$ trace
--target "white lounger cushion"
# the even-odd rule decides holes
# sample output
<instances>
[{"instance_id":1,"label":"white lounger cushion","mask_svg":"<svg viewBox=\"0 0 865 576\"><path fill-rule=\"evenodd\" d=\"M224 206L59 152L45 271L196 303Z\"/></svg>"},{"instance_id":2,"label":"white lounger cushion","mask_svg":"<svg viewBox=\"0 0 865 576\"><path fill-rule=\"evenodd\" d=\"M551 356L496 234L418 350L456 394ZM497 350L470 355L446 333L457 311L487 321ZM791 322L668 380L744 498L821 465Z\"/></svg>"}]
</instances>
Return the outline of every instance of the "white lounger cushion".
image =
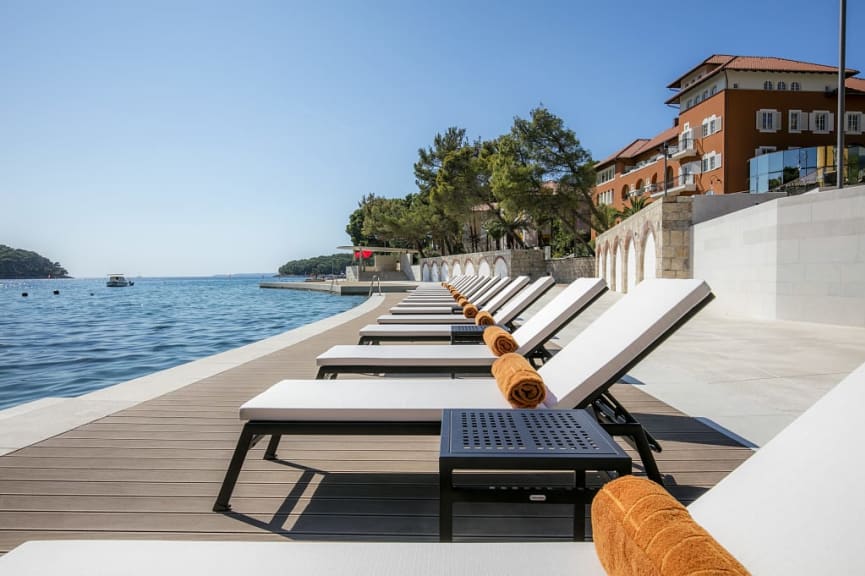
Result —
<instances>
[{"instance_id":1,"label":"white lounger cushion","mask_svg":"<svg viewBox=\"0 0 865 576\"><path fill-rule=\"evenodd\" d=\"M373 372L376 367L416 367L420 366L441 367L477 366L487 364L491 366L496 357L485 344L478 344L454 346L447 344L435 345L383 345L379 346L357 345L336 345L317 357L317 365L321 367L367 365Z\"/></svg>"},{"instance_id":2,"label":"white lounger cushion","mask_svg":"<svg viewBox=\"0 0 865 576\"><path fill-rule=\"evenodd\" d=\"M862 555L863 530L862 521L865 516L865 467L860 456L862 449L861 419L865 401L865 365L862 365L760 449L751 457L689 507L695 519L754 574L865 574L865 560Z\"/></svg>"},{"instance_id":3,"label":"white lounger cushion","mask_svg":"<svg viewBox=\"0 0 865 576\"><path fill-rule=\"evenodd\" d=\"M250 576L305 576L314 575L337 576L401 576L434 575L473 576L505 576L510 574L554 576L592 576L605 574L591 542L480 543L239 542L235 541L76 541L28 541L0 558L0 574L12 576Z\"/></svg>"},{"instance_id":4,"label":"white lounger cushion","mask_svg":"<svg viewBox=\"0 0 865 576\"><path fill-rule=\"evenodd\" d=\"M512 320L555 283L552 277L540 277L530 286L515 296L509 297L505 303L496 301L501 296L511 294L519 289L512 286L508 287L498 296L491 301L486 309L495 312L496 323L506 323ZM463 324L474 323L473 319L464 318L461 314L446 313L437 315L409 314L391 314L378 317L377 322L381 324ZM518 277L517 282L524 284L523 277Z\"/></svg>"},{"instance_id":5,"label":"white lounger cushion","mask_svg":"<svg viewBox=\"0 0 865 576\"><path fill-rule=\"evenodd\" d=\"M402 337L409 339L412 337L438 337L445 339L450 337L452 329L452 325L448 324L412 325L414 324L371 324L363 327L359 332L360 337Z\"/></svg>"},{"instance_id":6,"label":"white lounger cushion","mask_svg":"<svg viewBox=\"0 0 865 576\"><path fill-rule=\"evenodd\" d=\"M241 420L346 421L418 422L440 420L444 408L481 408L506 409L510 407L491 378L465 379L437 378L395 378L324 380L283 380L242 405L239 412Z\"/></svg>"}]
</instances>

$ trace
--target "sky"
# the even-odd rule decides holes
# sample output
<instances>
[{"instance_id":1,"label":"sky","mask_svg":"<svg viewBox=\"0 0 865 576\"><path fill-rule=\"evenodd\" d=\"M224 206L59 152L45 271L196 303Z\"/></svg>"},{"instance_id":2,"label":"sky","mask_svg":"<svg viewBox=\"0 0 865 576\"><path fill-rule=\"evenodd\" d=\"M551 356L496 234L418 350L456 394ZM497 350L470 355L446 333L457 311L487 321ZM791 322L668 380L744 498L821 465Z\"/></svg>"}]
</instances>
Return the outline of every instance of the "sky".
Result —
<instances>
[{"instance_id":1,"label":"sky","mask_svg":"<svg viewBox=\"0 0 865 576\"><path fill-rule=\"evenodd\" d=\"M469 136L490 139L508 131L515 116L525 117L540 104L561 118L597 160L640 137L650 137L671 125L676 110L665 105L671 82L713 53L780 57L836 65L838 54L838 3L793 0L657 2L501 1L186 1L0 0L0 244L32 250L62 264L75 277L97 277L117 271L136 276L183 276L276 271L285 261L331 253L349 241L344 225L364 194L399 198L416 190L412 169L418 151L451 126L465 127ZM865 69L864 2L847 3L847 66Z\"/></svg>"}]
</instances>

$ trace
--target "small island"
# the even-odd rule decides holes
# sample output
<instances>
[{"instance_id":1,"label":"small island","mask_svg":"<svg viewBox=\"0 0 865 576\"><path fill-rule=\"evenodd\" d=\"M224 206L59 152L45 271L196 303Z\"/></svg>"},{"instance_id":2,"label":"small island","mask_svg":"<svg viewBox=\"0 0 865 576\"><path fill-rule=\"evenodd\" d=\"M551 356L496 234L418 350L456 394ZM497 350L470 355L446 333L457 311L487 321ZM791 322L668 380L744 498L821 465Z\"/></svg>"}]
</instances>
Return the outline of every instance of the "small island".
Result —
<instances>
[{"instance_id":1,"label":"small island","mask_svg":"<svg viewBox=\"0 0 865 576\"><path fill-rule=\"evenodd\" d=\"M59 262L54 262L35 252L14 248L0 244L0 279L33 279L56 278L69 278L67 270L61 266Z\"/></svg>"}]
</instances>

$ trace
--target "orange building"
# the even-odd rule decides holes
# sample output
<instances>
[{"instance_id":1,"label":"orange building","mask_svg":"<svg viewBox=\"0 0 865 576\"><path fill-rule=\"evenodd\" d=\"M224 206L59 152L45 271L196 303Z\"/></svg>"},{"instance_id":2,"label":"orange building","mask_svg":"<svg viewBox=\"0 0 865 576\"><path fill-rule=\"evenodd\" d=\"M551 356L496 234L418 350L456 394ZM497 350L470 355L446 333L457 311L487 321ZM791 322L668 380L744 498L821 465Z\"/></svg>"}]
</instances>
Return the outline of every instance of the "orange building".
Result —
<instances>
[{"instance_id":1,"label":"orange building","mask_svg":"<svg viewBox=\"0 0 865 576\"><path fill-rule=\"evenodd\" d=\"M676 93L665 102L679 109L672 127L649 139L638 139L596 164L597 180L593 195L596 202L622 210L634 196L656 197L666 194L718 194L758 191L749 161L762 154L799 148L832 147L836 144L837 67L770 57L712 55L667 86ZM845 146L865 146L865 79L855 78L858 70L847 69L846 86ZM813 180L814 184L834 182L834 168L825 180Z\"/></svg>"}]
</instances>

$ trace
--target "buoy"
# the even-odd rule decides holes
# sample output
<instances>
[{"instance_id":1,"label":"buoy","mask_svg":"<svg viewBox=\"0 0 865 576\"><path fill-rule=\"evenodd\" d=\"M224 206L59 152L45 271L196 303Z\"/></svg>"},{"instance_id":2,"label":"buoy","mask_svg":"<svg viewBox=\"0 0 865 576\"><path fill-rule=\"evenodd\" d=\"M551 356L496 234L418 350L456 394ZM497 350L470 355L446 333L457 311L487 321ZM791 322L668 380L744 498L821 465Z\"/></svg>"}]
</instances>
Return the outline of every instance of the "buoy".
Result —
<instances>
[{"instance_id":1,"label":"buoy","mask_svg":"<svg viewBox=\"0 0 865 576\"><path fill-rule=\"evenodd\" d=\"M53 293L55 295L59 295L60 293L60 291L58 290L54 290Z\"/></svg>"},{"instance_id":2,"label":"buoy","mask_svg":"<svg viewBox=\"0 0 865 576\"><path fill-rule=\"evenodd\" d=\"M26 292L22 292L21 296L24 297L28 297L28 293Z\"/></svg>"},{"instance_id":3,"label":"buoy","mask_svg":"<svg viewBox=\"0 0 865 576\"><path fill-rule=\"evenodd\" d=\"M90 296L93 296L95 294L92 292L90 292Z\"/></svg>"}]
</instances>

